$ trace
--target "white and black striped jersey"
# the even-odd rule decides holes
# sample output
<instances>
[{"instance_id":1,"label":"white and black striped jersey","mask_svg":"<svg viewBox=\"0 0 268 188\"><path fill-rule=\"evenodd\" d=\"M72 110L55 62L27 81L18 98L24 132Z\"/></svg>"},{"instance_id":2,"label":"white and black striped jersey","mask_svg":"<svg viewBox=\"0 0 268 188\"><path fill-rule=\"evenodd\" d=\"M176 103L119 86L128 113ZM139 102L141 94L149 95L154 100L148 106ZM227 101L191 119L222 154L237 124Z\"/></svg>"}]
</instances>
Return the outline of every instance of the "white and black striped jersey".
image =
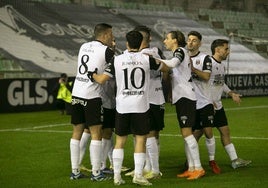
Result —
<instances>
[{"instance_id":1,"label":"white and black striped jersey","mask_svg":"<svg viewBox=\"0 0 268 188\"><path fill-rule=\"evenodd\" d=\"M157 70L161 68L159 63L157 65L155 59L148 56L140 52L125 52L119 56L115 56L109 64L104 73L111 77L115 76L117 89L116 96L116 110L120 113L124 114L125 113L142 113L146 112L149 108L149 91L150 73L150 69Z\"/></svg>"},{"instance_id":2,"label":"white and black striped jersey","mask_svg":"<svg viewBox=\"0 0 268 188\"><path fill-rule=\"evenodd\" d=\"M162 74L160 71L152 70L150 72L150 87L149 98L150 104L161 105L165 103L165 100L163 92L162 83ZM155 58L161 58L159 51L159 49L155 47L151 48L145 48L141 50L142 53L151 55L152 56Z\"/></svg>"},{"instance_id":3,"label":"white and black striped jersey","mask_svg":"<svg viewBox=\"0 0 268 188\"><path fill-rule=\"evenodd\" d=\"M99 84L95 82L91 82L87 75L88 71L94 71L96 67L98 69L98 73L103 73L106 66L110 60L114 55L114 52L109 48L103 44L99 41L94 41L83 44L80 48L78 56L77 68L77 72L72 92L72 96L73 96L85 99L91 99L99 97L101 97L100 94L102 91L102 86Z\"/></svg>"},{"instance_id":4,"label":"white and black striped jersey","mask_svg":"<svg viewBox=\"0 0 268 188\"><path fill-rule=\"evenodd\" d=\"M203 79L198 77L196 74L192 73L193 83L197 99L197 101L196 105L197 109L201 109L202 108L209 104L212 104L212 100L209 93L210 92L209 87L209 82L204 80ZM205 72L211 73L212 69L212 65L211 58L210 56L200 52L197 55L193 56L191 56L191 58L193 65L194 68L200 71Z\"/></svg>"},{"instance_id":5,"label":"white and black striped jersey","mask_svg":"<svg viewBox=\"0 0 268 188\"><path fill-rule=\"evenodd\" d=\"M219 62L212 57L211 59L212 61L212 70L209 82L210 88L210 92L211 98L213 101L216 110L223 108L222 107L221 97L224 90L225 80L225 63L223 62Z\"/></svg>"},{"instance_id":6,"label":"white and black striped jersey","mask_svg":"<svg viewBox=\"0 0 268 188\"><path fill-rule=\"evenodd\" d=\"M191 100L196 100L196 96L191 81L192 83L191 76L191 67L190 58L185 49L180 47L181 48L176 49L173 54L173 58L178 58L178 62L179 62L172 70L171 76L172 80L172 104L176 103L179 99L183 97L187 98Z\"/></svg>"}]
</instances>

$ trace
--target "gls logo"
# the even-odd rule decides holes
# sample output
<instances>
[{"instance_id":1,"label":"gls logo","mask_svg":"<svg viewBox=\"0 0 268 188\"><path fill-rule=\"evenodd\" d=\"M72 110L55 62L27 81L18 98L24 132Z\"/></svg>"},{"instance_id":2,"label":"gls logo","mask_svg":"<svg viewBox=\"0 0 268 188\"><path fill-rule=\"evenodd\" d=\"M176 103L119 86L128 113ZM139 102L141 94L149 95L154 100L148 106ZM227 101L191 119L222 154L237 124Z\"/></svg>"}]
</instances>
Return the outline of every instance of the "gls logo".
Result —
<instances>
[{"instance_id":1,"label":"gls logo","mask_svg":"<svg viewBox=\"0 0 268 188\"><path fill-rule=\"evenodd\" d=\"M45 80L38 80L35 84L34 93L31 93L30 86L30 82L29 80L26 80L22 81L15 81L11 82L8 88L7 95L8 101L10 105L15 106L22 105L26 105L43 104L47 102L52 103L53 101L53 96L48 96L47 85L47 81Z\"/></svg>"}]
</instances>

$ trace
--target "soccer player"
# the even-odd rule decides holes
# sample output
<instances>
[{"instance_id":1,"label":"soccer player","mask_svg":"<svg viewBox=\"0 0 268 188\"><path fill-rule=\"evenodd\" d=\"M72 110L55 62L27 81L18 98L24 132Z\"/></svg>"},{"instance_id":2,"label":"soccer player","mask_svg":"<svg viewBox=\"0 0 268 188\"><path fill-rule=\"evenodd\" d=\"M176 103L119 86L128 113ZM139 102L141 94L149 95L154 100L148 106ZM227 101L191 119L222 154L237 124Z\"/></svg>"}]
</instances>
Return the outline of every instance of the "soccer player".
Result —
<instances>
[{"instance_id":1,"label":"soccer player","mask_svg":"<svg viewBox=\"0 0 268 188\"><path fill-rule=\"evenodd\" d=\"M158 178L162 175L159 169L159 134L160 130L163 130L164 126L164 113L165 107L164 109L165 100L162 87L162 74L160 71L152 70L150 72L150 90L149 94L150 108L149 112L150 126L150 131L147 136L146 145L146 160L144 170L144 177L147 179L151 179ZM150 55L156 58L160 58L164 59L163 55L159 48L154 47L150 47L151 35L151 29L143 25L139 25L134 28L134 30L139 31L143 35L143 39L140 48L140 50L142 53Z\"/></svg>"},{"instance_id":2,"label":"soccer player","mask_svg":"<svg viewBox=\"0 0 268 188\"><path fill-rule=\"evenodd\" d=\"M189 166L188 170L184 172L182 177L187 177L188 180L192 180L197 179L205 175L205 171L202 166L200 160L198 143L192 133L192 128L195 124L196 110L196 96L192 85L191 72L191 65L190 58L187 52L184 48L186 44L185 37L183 33L179 31L169 31L164 39L164 43L167 49L173 51L173 58L169 60L160 60L163 62L169 67L171 68L172 90L172 103L175 104L177 116L178 121L181 129L181 133L184 140L185 146L185 150ZM178 174L177 177L181 177L183 174Z\"/></svg>"},{"instance_id":3,"label":"soccer player","mask_svg":"<svg viewBox=\"0 0 268 188\"><path fill-rule=\"evenodd\" d=\"M147 135L150 131L149 120L149 91L150 69L159 70L163 71L167 68L153 58L140 52L139 51L143 37L141 33L137 31L131 31L126 34L128 51L119 56L115 56L103 74L96 74L97 71L89 72L89 77L101 84L103 83L112 77L116 77L117 92L116 99L116 122L115 126L116 142L113 152L114 174L114 184L117 185L125 184L125 182L121 176L121 169L124 157L124 147L129 134L135 134L134 162L135 166L135 173L132 181L134 184L145 185L152 185L147 179L143 177L143 168L145 160L145 146Z\"/></svg>"},{"instance_id":4,"label":"soccer player","mask_svg":"<svg viewBox=\"0 0 268 188\"><path fill-rule=\"evenodd\" d=\"M191 58L192 64L192 72L193 84L197 99L196 108L197 109L196 114L196 122L193 128L193 133L198 142L201 133L201 136L204 133L206 137L206 141L205 141L209 156L209 165L215 174L220 174L220 169L215 161L215 150L216 146L212 128L213 127L214 111L213 103L210 97L208 80L209 80L212 69L212 64L210 56L199 51L200 45L201 47L202 36L199 32L195 31L191 31L188 33L187 46L188 52Z\"/></svg>"},{"instance_id":5,"label":"soccer player","mask_svg":"<svg viewBox=\"0 0 268 188\"><path fill-rule=\"evenodd\" d=\"M92 168L91 181L103 181L109 179L100 171L101 165L102 143L101 107L102 103L101 98L102 86L95 82L93 82L87 77L88 72L97 68L100 73L103 72L107 64L112 58L114 55L114 51L108 47L112 45L114 38L111 25L104 23L95 25L94 34L95 40L90 42L84 43L80 48L78 58L77 72L72 93L72 108L73 112L71 118L71 122L73 125L73 133L70 142L71 163L72 171L70 179L79 179L84 177L79 168L80 148L80 140L85 127L89 128L91 136L90 149L90 157Z\"/></svg>"},{"instance_id":6,"label":"soccer player","mask_svg":"<svg viewBox=\"0 0 268 188\"><path fill-rule=\"evenodd\" d=\"M249 160L244 160L238 157L236 150L231 140L230 136L230 132L227 119L221 99L223 91L224 92L231 96L233 101L239 104L241 100L240 95L229 89L225 82L224 75L225 77L225 65L222 61L226 60L230 52L228 40L222 39L217 39L212 42L211 46L212 56L212 70L211 75L209 81L211 98L213 101L215 111L214 120L214 126L219 130L221 138L222 145L223 145L231 161L231 165L234 169L246 166L252 162Z\"/></svg>"},{"instance_id":7,"label":"soccer player","mask_svg":"<svg viewBox=\"0 0 268 188\"><path fill-rule=\"evenodd\" d=\"M102 152L101 171L105 174L113 174L113 170L112 151L114 146L113 141L113 133L115 125L115 94L116 90L115 85L115 79L111 78L113 79L108 80L104 85L103 83L103 89L101 93L102 103L102 146L103 154ZM82 137L80 141L80 160L79 164L80 166L80 170L82 170L90 172L91 170L82 165L82 161L86 150L87 144L90 138L90 132L88 129L84 129L84 131ZM112 43L111 49L116 53L116 43L114 39ZM110 166L109 169L106 165L106 164L107 157L109 157ZM129 168L123 166L121 170L125 171L129 170Z\"/></svg>"}]
</instances>

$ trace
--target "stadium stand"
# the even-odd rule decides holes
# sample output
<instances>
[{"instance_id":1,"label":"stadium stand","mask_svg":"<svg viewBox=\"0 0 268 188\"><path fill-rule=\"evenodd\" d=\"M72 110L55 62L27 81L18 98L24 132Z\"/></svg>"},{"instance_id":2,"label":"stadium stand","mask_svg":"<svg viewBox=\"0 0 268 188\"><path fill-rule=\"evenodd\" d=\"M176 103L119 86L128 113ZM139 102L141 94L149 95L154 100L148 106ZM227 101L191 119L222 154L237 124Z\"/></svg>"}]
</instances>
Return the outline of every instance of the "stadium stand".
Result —
<instances>
[{"instance_id":1,"label":"stadium stand","mask_svg":"<svg viewBox=\"0 0 268 188\"><path fill-rule=\"evenodd\" d=\"M72 3L66 0L27 1L9 0L1 0L0 5L0 14L1 26L0 45L1 63L0 72L1 78L8 78L11 76L10 72L14 72L14 77L54 77L61 72L65 72L71 76L75 76L78 49L82 43L92 39L93 33L93 28L96 23L103 22L109 23L113 26L117 44L117 50L120 52L125 49L125 33L130 30L136 25L143 24L152 28L154 41L152 45L157 46L162 49L168 58L171 54L165 51L162 42L164 34L171 30L180 30L186 34L192 30L198 30L204 37L203 44L201 50L210 54L210 43L217 38L226 38L231 40L231 53L228 63L228 73L233 74L264 73L268 73L268 60L263 56L267 55L267 45L262 42L267 39L267 19L258 13L241 13L222 10L219 15L219 10L206 9L212 2L212 0L202 1L202 3L196 3L192 0L188 1L189 10L192 14L182 10L185 5L181 7L153 4L142 4L130 2L105 1L97 0L87 4ZM244 42L251 44L254 48L249 48ZM198 12L196 6L203 6ZM255 51L261 51L262 56ZM11 68L18 64L16 68Z\"/></svg>"},{"instance_id":2,"label":"stadium stand","mask_svg":"<svg viewBox=\"0 0 268 188\"><path fill-rule=\"evenodd\" d=\"M252 49L260 54L267 59L268 55L268 18L264 16L264 15L260 13L248 12L242 12L212 9L199 9L198 19L199 18L201 22L210 22L205 24L213 28L217 31L223 34L227 35L231 34L234 36L234 40Z\"/></svg>"}]
</instances>

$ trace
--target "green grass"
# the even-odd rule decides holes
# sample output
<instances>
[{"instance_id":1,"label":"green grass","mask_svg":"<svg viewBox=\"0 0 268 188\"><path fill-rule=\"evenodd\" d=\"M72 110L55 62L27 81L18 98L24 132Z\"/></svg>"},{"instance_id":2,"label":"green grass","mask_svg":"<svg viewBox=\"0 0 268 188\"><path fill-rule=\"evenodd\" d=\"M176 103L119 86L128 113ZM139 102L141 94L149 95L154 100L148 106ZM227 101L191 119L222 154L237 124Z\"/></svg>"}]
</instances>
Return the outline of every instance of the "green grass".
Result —
<instances>
[{"instance_id":1,"label":"green grass","mask_svg":"<svg viewBox=\"0 0 268 188\"><path fill-rule=\"evenodd\" d=\"M234 170L230 167L230 161L220 142L218 131L215 129L217 147L216 152L216 159L223 172L219 175L215 175L209 170L207 153L203 137L199 142L201 161L207 173L205 177L195 181L190 181L176 178L176 174L180 172L185 159L182 137L179 134L179 130L174 109L170 104L166 104L166 113L165 122L166 126L162 133L160 142L161 146L160 167L163 174L163 178L152 181L154 187L208 188L212 187L225 188L264 187L268 187L268 177L267 173L268 167L267 161L268 157L268 136L267 132L268 118L268 97L260 97L254 98L244 98L242 103L239 107L229 99L223 100L230 126L232 139L237 151L239 157L252 160L252 165L248 167ZM70 162L69 141L71 136L72 128L70 124L70 116L62 116L56 111L50 111L46 112L19 113L13 114L0 114L0 184L2 188L31 187L44 187L55 188L62 187L66 188L71 187L114 187L112 181L104 182L92 182L87 179L75 181L69 180L70 168ZM125 152L124 166L133 167L133 147L132 138L130 135ZM131 183L131 178L126 177L127 184L122 187L137 187ZM89 158L87 154L83 163L89 166Z\"/></svg>"}]
</instances>

